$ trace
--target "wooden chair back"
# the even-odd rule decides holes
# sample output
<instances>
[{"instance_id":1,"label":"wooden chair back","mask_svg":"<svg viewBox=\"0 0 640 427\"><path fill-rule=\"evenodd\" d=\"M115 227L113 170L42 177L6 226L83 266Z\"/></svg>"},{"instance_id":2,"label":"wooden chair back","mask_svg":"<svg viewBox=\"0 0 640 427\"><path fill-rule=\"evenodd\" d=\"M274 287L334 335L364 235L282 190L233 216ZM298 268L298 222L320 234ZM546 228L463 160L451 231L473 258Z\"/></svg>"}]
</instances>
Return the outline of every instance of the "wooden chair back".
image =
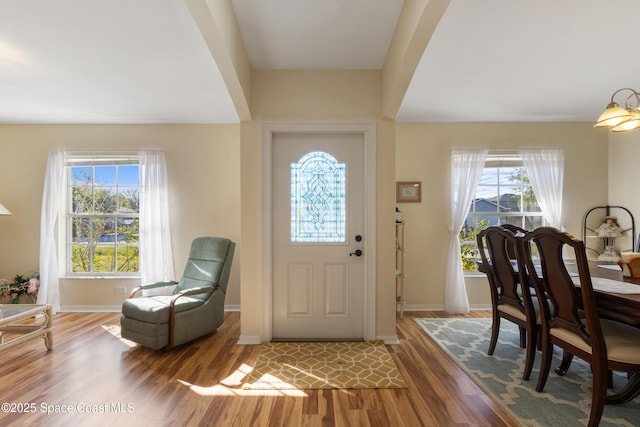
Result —
<instances>
[{"instance_id":1,"label":"wooden chair back","mask_svg":"<svg viewBox=\"0 0 640 427\"><path fill-rule=\"evenodd\" d=\"M543 329L557 328L564 329L578 336L593 349L592 352L599 353L606 359L606 348L601 327L586 254L584 243L569 234L552 227L541 227L528 233L521 239L522 257L527 269L526 273L536 290L538 297L547 299L547 304L541 303ZM576 288L573 278L568 269L567 264L565 256L576 264L580 286L580 293ZM539 275L531 257L532 242L537 247L540 273ZM584 312L585 325L582 320L580 309Z\"/></svg>"},{"instance_id":2,"label":"wooden chair back","mask_svg":"<svg viewBox=\"0 0 640 427\"><path fill-rule=\"evenodd\" d=\"M530 289L526 286L521 290L519 276L512 259L510 253L510 249L513 249L518 238L511 231L499 226L491 226L480 232L477 237L478 248L488 279L491 288L492 302L495 306L506 304L513 306L523 313L534 312L531 303Z\"/></svg>"},{"instance_id":3,"label":"wooden chair back","mask_svg":"<svg viewBox=\"0 0 640 427\"><path fill-rule=\"evenodd\" d=\"M516 237L522 236L527 233L527 230L513 224L502 224L501 227L512 232ZM511 242L507 242L507 251L509 255L510 259L515 260L516 258L516 254L514 244Z\"/></svg>"}]
</instances>

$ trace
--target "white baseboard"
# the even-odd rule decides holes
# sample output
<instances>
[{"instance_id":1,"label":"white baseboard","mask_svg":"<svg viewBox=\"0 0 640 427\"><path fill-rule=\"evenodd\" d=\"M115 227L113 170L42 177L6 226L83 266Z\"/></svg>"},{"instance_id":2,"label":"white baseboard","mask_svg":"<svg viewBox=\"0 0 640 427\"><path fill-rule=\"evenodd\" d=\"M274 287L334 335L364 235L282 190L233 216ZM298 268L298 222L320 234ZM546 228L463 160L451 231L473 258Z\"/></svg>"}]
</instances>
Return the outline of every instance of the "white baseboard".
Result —
<instances>
[{"instance_id":1,"label":"white baseboard","mask_svg":"<svg viewBox=\"0 0 640 427\"><path fill-rule=\"evenodd\" d=\"M113 306L101 305L69 305L65 306L61 306L60 312L121 312L122 306L120 305ZM240 312L240 305L225 305L224 312Z\"/></svg>"},{"instance_id":2,"label":"white baseboard","mask_svg":"<svg viewBox=\"0 0 640 427\"><path fill-rule=\"evenodd\" d=\"M405 304L404 306L404 310L405 312L410 311L441 311L445 310L443 305L420 304Z\"/></svg>"},{"instance_id":3,"label":"white baseboard","mask_svg":"<svg viewBox=\"0 0 640 427\"><path fill-rule=\"evenodd\" d=\"M91 305L87 306L77 305L70 305L66 306L61 306L59 312L121 312L121 305L114 306L98 305Z\"/></svg>"},{"instance_id":4,"label":"white baseboard","mask_svg":"<svg viewBox=\"0 0 640 427\"><path fill-rule=\"evenodd\" d=\"M377 340L381 340L387 345L396 345L400 344L398 337L395 335L391 336L377 336L376 338Z\"/></svg>"},{"instance_id":5,"label":"white baseboard","mask_svg":"<svg viewBox=\"0 0 640 427\"><path fill-rule=\"evenodd\" d=\"M68 305L61 307L60 312L121 312L121 305ZM404 307L404 311L408 312L415 311L444 311L444 305L420 304L406 304ZM228 305L225 305L224 312L240 312L241 308L239 304L232 304ZM477 305L471 305L469 310L491 310L491 304L479 304Z\"/></svg>"},{"instance_id":6,"label":"white baseboard","mask_svg":"<svg viewBox=\"0 0 640 427\"><path fill-rule=\"evenodd\" d=\"M237 344L242 345L257 345L262 343L261 337L260 336L248 335L241 335L238 340Z\"/></svg>"},{"instance_id":7,"label":"white baseboard","mask_svg":"<svg viewBox=\"0 0 640 427\"><path fill-rule=\"evenodd\" d=\"M415 304L407 304L403 307L405 312L416 311L445 311L444 305ZM491 304L475 304L470 306L470 310L474 311L475 310L491 310Z\"/></svg>"},{"instance_id":8,"label":"white baseboard","mask_svg":"<svg viewBox=\"0 0 640 427\"><path fill-rule=\"evenodd\" d=\"M485 305L476 305L470 306L470 310L491 310L492 308L493 307L489 304L490 305L483 304Z\"/></svg>"}]
</instances>

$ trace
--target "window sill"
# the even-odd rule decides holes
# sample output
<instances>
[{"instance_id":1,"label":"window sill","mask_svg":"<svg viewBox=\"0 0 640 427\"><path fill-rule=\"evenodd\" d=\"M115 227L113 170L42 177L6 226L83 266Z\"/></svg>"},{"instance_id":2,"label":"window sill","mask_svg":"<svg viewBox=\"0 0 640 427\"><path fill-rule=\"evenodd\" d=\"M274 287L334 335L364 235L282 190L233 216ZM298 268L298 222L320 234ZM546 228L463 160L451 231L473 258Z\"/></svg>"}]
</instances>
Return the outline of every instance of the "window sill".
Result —
<instances>
[{"instance_id":1,"label":"window sill","mask_svg":"<svg viewBox=\"0 0 640 427\"><path fill-rule=\"evenodd\" d=\"M477 272L466 272L464 273L464 277L480 278L481 276L482 278L486 277L486 274L479 272L475 271Z\"/></svg>"},{"instance_id":2,"label":"window sill","mask_svg":"<svg viewBox=\"0 0 640 427\"><path fill-rule=\"evenodd\" d=\"M78 275L68 276L70 275L60 276L60 279L69 280L75 280L73 279L82 280L94 280L92 279L101 280L105 279L108 280L140 280L140 276L111 276L107 275L103 276Z\"/></svg>"}]
</instances>

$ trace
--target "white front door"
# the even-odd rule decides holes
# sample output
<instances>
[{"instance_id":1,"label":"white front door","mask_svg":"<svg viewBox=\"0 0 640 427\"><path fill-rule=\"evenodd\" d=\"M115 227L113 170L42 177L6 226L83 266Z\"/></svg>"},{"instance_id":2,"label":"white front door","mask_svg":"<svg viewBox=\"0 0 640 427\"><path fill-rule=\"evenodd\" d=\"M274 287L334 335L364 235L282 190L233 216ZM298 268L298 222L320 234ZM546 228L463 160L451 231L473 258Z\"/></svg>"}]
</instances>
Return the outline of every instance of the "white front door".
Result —
<instances>
[{"instance_id":1,"label":"white front door","mask_svg":"<svg viewBox=\"0 0 640 427\"><path fill-rule=\"evenodd\" d=\"M362 134L302 134L284 133L273 135L272 156L272 234L273 238L272 295L272 339L362 339L364 335L364 238L364 138Z\"/></svg>"}]
</instances>

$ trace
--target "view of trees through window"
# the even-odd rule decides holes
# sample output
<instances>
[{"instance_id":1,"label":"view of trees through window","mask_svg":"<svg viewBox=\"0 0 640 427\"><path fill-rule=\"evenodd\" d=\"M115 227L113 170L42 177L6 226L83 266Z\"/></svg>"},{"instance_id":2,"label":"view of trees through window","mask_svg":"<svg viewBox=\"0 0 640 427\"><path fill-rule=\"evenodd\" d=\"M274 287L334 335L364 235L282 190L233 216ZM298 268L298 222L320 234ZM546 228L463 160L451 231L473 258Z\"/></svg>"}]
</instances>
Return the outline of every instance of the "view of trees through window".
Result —
<instances>
[{"instance_id":1,"label":"view of trees through window","mask_svg":"<svg viewBox=\"0 0 640 427\"><path fill-rule=\"evenodd\" d=\"M125 273L130 274L139 272L139 207L140 185L138 164L128 164L119 165L103 165L73 166L68 168L69 178L69 198L67 219L69 262L68 269L69 273Z\"/></svg>"},{"instance_id":2,"label":"view of trees through window","mask_svg":"<svg viewBox=\"0 0 640 427\"><path fill-rule=\"evenodd\" d=\"M463 268L466 272L475 271L479 257L477 249L476 237L479 232L490 226L506 224L513 224L525 229L530 230L543 225L543 218L525 169L519 164L492 166L485 166L467 218L460 233L461 252Z\"/></svg>"}]
</instances>

